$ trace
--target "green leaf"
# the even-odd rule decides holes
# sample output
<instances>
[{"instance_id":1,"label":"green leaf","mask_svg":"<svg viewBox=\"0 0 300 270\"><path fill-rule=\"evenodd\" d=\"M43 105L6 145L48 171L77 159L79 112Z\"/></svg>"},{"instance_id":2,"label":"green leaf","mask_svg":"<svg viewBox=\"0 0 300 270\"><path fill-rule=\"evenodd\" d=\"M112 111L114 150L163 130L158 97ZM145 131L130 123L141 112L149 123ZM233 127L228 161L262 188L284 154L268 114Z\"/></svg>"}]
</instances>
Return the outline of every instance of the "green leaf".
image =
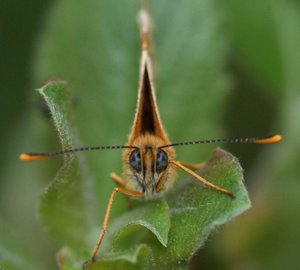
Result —
<instances>
[{"instance_id":1,"label":"green leaf","mask_svg":"<svg viewBox=\"0 0 300 270\"><path fill-rule=\"evenodd\" d=\"M216 150L211 158L200 172L205 178L233 192L236 198L232 199L225 195L201 186L195 179L191 179L182 184L167 196L168 205L164 200L152 201L121 216L108 228L113 239L113 244L108 234L101 248L103 254L97 267L91 263L86 269L106 269L106 261L115 268L115 263L120 264L120 259L123 263L143 267L145 252L140 251L141 245L152 254L151 262L160 265L161 269L172 266L186 267L189 260L196 250L202 246L209 234L215 227L225 223L248 208L250 204L244 187L242 183L242 170L237 160L230 154L221 150ZM83 247L91 245L92 238L82 237L82 235L87 235L88 227L85 219L81 218L77 211L84 211L85 216L91 215L82 195L87 190L78 174L83 160L79 159L75 165L74 157L66 155L64 165L54 180L42 196L40 214L43 222L51 233L58 237L63 244L70 246L77 252ZM64 149L72 146L74 134L74 129L71 125L70 105L68 93L64 82L51 82L39 90L49 105L55 125L57 129ZM64 259L60 269L72 269L73 265L79 265L81 260L71 259L72 251L59 256L70 259ZM97 234L94 234L93 241L97 240ZM140 227L146 227L151 233L146 230ZM113 246L113 252L109 251Z\"/></svg>"},{"instance_id":2,"label":"green leaf","mask_svg":"<svg viewBox=\"0 0 300 270\"><path fill-rule=\"evenodd\" d=\"M219 186L231 191L234 195L234 200L225 195L203 187L199 188L199 183L195 183L195 178L181 188L176 190L169 200L170 207L172 215L171 220L172 227L169 235L168 250L165 258L171 258L169 262L175 265L180 261L188 260L191 256L199 247L203 245L209 234L218 226L228 222L233 218L248 209L250 204L247 192L243 184L243 179L242 170L236 158L221 149L217 149L208 161L206 166L200 173L205 178Z\"/></svg>"},{"instance_id":3,"label":"green leaf","mask_svg":"<svg viewBox=\"0 0 300 270\"><path fill-rule=\"evenodd\" d=\"M103 260L95 262L96 263L86 265L85 269L89 270L108 269L122 270L124 269L128 270L141 269L149 270L154 269L155 265L153 262L153 255L151 249L146 245L140 245L135 248L130 248L125 251L121 252L116 252L110 255L111 256L106 256Z\"/></svg>"},{"instance_id":4,"label":"green leaf","mask_svg":"<svg viewBox=\"0 0 300 270\"><path fill-rule=\"evenodd\" d=\"M153 254L152 263L156 265L155 269L185 269L191 257L205 242L209 234L213 232L215 228L229 221L249 208L250 204L246 189L243 184L242 170L236 158L221 149L217 149L209 160L204 168L199 172L202 176L220 186L232 191L234 195L234 199L202 186L194 179L189 179L179 187L169 194L167 198L171 220L171 226L166 245L157 241L151 234L142 229L130 224L137 224L150 228L142 222L134 222L142 215L146 217L147 223L153 219L152 223L158 223L158 227L164 225L161 215L153 209L155 202L147 203L146 205L129 212L117 219L110 227L110 232L115 234L115 239L113 245L114 250L110 253L100 256L98 266L89 267L86 269L114 269L118 263L119 251L127 254L127 260L133 263L135 257L130 253L134 248L138 249L141 243L145 244L152 249ZM102 268L101 261L105 261L109 258L112 262L110 268ZM127 227L120 229L120 223ZM135 269L141 269L138 263ZM117 227L120 231L115 233ZM154 232L153 228L149 229Z\"/></svg>"},{"instance_id":5,"label":"green leaf","mask_svg":"<svg viewBox=\"0 0 300 270\"><path fill-rule=\"evenodd\" d=\"M143 207L140 207L124 214L121 219L115 220L114 224L110 230L112 233L117 232L121 234L124 229L125 231L127 226L138 225L144 226L152 232L156 236L158 241L164 246L166 247L168 242L168 237L170 226L169 208L165 200L161 199L163 200L159 200L147 203L147 205ZM131 243L135 242L132 238Z\"/></svg>"},{"instance_id":6,"label":"green leaf","mask_svg":"<svg viewBox=\"0 0 300 270\"><path fill-rule=\"evenodd\" d=\"M77 248L85 243L85 239L82 236L90 229L92 222L92 216L93 194L90 190L90 178L87 172L85 161L81 158L75 158L70 155L65 155L63 167L58 172L55 178L44 191L41 197L40 207L39 212L41 221L48 231L58 240L62 243ZM47 84L39 90L48 105L63 148L65 150L71 148L75 143L78 144L77 133L75 129L72 125L71 106L71 99L66 87L66 83L61 81L56 81Z\"/></svg>"}]
</instances>

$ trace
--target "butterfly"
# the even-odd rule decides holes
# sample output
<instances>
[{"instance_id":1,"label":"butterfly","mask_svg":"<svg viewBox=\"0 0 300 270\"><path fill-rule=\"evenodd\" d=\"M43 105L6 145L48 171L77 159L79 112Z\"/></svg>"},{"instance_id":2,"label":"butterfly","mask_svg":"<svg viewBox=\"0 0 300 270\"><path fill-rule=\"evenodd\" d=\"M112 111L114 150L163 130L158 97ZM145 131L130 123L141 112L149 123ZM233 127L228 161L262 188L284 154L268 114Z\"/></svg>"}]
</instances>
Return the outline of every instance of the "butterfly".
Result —
<instances>
[{"instance_id":1,"label":"butterfly","mask_svg":"<svg viewBox=\"0 0 300 270\"><path fill-rule=\"evenodd\" d=\"M153 67L151 53L151 31L152 25L149 13L146 8L142 8L138 15L140 30L141 48L139 84L136 110L128 141L126 145L111 146L103 146L76 148L56 152L44 153L24 153L19 156L22 161L28 161L39 160L45 158L83 151L118 149L123 149L122 159L123 163L123 178L119 176L115 173L111 173L111 179L119 185L113 189L107 205L107 207L102 226L95 246L92 253L91 260L95 261L99 249L107 229L110 215L116 194L120 193L128 197L135 197L145 199L153 199L162 197L171 187L176 177L176 170L180 169L191 175L198 181L206 186L231 198L234 198L234 194L227 190L208 181L193 170L203 167L205 163L195 164L177 161L174 147L180 146L213 143L243 143L266 144L277 143L283 138L278 134L261 137L205 140L171 143L163 126L159 113L156 98L153 77Z\"/></svg>"}]
</instances>

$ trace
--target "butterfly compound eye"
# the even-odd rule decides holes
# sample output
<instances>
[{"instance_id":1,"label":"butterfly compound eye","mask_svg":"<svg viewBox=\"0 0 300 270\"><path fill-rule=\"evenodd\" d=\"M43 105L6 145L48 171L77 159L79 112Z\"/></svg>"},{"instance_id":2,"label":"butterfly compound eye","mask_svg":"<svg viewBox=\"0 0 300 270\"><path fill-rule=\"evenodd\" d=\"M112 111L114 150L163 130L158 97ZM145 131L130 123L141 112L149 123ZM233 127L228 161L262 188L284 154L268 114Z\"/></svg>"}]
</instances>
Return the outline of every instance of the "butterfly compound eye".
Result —
<instances>
[{"instance_id":1,"label":"butterfly compound eye","mask_svg":"<svg viewBox=\"0 0 300 270\"><path fill-rule=\"evenodd\" d=\"M156 160L156 171L157 173L161 173L164 169L165 170L168 164L168 157L166 152L160 149L159 149L157 153Z\"/></svg>"},{"instance_id":2,"label":"butterfly compound eye","mask_svg":"<svg viewBox=\"0 0 300 270\"><path fill-rule=\"evenodd\" d=\"M139 149L135 149L135 150L131 152L129 159L129 163L131 167L135 170L139 172L141 171L141 157Z\"/></svg>"}]
</instances>

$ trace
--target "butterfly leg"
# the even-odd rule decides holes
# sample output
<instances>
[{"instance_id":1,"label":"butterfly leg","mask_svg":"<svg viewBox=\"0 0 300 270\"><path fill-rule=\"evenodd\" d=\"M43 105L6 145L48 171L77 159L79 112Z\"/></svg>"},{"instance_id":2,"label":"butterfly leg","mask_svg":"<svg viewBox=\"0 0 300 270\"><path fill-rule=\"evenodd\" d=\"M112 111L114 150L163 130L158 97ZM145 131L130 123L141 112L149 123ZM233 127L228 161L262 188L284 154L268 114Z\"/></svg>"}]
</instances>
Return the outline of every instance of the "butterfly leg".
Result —
<instances>
[{"instance_id":1,"label":"butterfly leg","mask_svg":"<svg viewBox=\"0 0 300 270\"><path fill-rule=\"evenodd\" d=\"M180 162L174 160L170 160L172 161L168 161L172 164L188 173L194 177L199 181L205 185L217 191L225 194L233 198L233 194L229 191L211 183L204 178L195 173L195 172L191 170L185 166Z\"/></svg>"},{"instance_id":2,"label":"butterfly leg","mask_svg":"<svg viewBox=\"0 0 300 270\"><path fill-rule=\"evenodd\" d=\"M181 162L180 162L182 165L191 169L196 169L194 170L202 169L205 165L206 163L205 162L197 163Z\"/></svg>"},{"instance_id":3,"label":"butterfly leg","mask_svg":"<svg viewBox=\"0 0 300 270\"><path fill-rule=\"evenodd\" d=\"M167 179L168 172L169 170L169 166L171 165L168 165L168 166L165 170L162 176L156 186L156 190L157 192L161 191L161 190L163 187Z\"/></svg>"},{"instance_id":4,"label":"butterfly leg","mask_svg":"<svg viewBox=\"0 0 300 270\"><path fill-rule=\"evenodd\" d=\"M115 173L113 171L110 175L110 176L114 182L121 186L125 187L126 184L124 180ZM131 209L132 205L128 195L124 194L124 196L126 203L128 209Z\"/></svg>"},{"instance_id":5,"label":"butterfly leg","mask_svg":"<svg viewBox=\"0 0 300 270\"><path fill-rule=\"evenodd\" d=\"M101 230L99 234L98 239L93 251L91 260L94 261L96 260L96 256L104 236L107 229L109 218L111 210L115 196L117 193L121 193L128 196L141 197L145 196L144 195L144 193L130 190L127 190L119 187L115 187L111 194L110 198L108 202L106 212L104 218L104 219Z\"/></svg>"},{"instance_id":6,"label":"butterfly leg","mask_svg":"<svg viewBox=\"0 0 300 270\"><path fill-rule=\"evenodd\" d=\"M205 162L199 163L180 162L182 165L195 170L203 168L205 166ZM159 192L163 187L167 179L167 174L169 169L167 168L161 178L157 184L156 189L157 192Z\"/></svg>"}]
</instances>

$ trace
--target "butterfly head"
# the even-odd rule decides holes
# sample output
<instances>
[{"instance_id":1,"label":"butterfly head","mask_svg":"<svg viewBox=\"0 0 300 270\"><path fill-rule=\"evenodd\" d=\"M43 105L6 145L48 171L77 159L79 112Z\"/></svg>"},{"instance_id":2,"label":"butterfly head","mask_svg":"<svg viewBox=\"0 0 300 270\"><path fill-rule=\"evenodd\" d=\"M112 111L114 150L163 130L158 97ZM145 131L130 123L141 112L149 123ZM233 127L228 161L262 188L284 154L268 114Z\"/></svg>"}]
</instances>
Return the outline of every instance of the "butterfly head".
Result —
<instances>
[{"instance_id":1,"label":"butterfly head","mask_svg":"<svg viewBox=\"0 0 300 270\"><path fill-rule=\"evenodd\" d=\"M124 164L124 171L126 179L128 179L128 187L145 193L145 197L155 197L167 189L169 181L174 178L175 171L168 161L175 158L175 151L170 147L162 149L159 147L165 144L163 140L156 136L147 134L135 138L134 145L137 148L131 149L125 149L123 156ZM159 188L160 181L164 182L163 188Z\"/></svg>"}]
</instances>

